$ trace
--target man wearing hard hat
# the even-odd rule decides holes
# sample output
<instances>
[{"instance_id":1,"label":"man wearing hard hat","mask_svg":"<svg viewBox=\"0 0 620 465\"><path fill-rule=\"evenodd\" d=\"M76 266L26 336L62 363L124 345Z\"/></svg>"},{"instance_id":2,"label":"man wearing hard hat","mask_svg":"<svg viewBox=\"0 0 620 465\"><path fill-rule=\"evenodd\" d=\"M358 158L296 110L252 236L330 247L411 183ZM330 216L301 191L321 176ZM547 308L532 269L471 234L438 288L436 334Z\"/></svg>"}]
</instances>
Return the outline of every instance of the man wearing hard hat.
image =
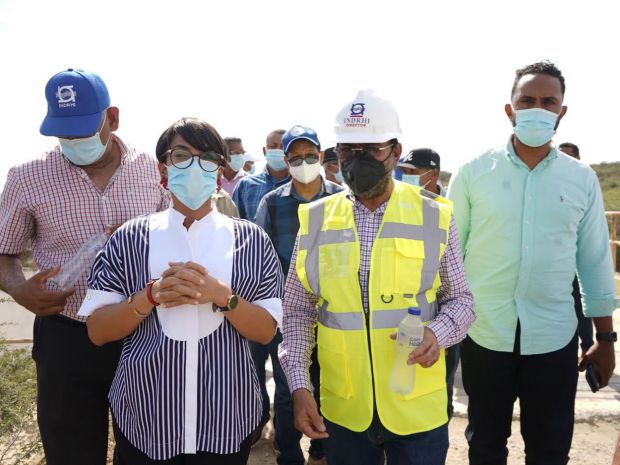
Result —
<instances>
[{"instance_id":1,"label":"man wearing hard hat","mask_svg":"<svg viewBox=\"0 0 620 465\"><path fill-rule=\"evenodd\" d=\"M461 341L474 320L473 301L464 274L458 237L452 218L450 202L423 191L418 187L393 180L391 173L398 163L402 149L398 139L401 135L398 116L392 104L368 91L361 91L354 100L343 107L336 117L336 151L348 190L299 207L300 228L291 263L285 290L283 341L280 356L293 396L296 427L311 438L325 438L326 461L331 464L373 465L383 463L385 456L388 464L444 464L448 448L444 348ZM410 307L420 309L425 326L422 343L410 353L407 363L416 365L416 381L412 391L403 395L392 391L388 383L396 351L392 335ZM318 325L318 353L321 370L320 395L323 418L319 415L308 376L310 356L314 342L313 325Z\"/></svg>"}]
</instances>

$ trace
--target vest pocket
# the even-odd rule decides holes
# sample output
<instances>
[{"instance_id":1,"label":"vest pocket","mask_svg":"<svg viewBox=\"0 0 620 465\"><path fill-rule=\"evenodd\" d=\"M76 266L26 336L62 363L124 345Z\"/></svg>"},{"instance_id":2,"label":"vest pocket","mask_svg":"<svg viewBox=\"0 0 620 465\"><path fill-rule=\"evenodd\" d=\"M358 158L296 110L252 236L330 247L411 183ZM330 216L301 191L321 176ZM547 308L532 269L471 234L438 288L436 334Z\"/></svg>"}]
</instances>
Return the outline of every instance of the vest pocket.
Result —
<instances>
[{"instance_id":1,"label":"vest pocket","mask_svg":"<svg viewBox=\"0 0 620 465\"><path fill-rule=\"evenodd\" d=\"M321 375L320 378L321 390L325 389L338 396L345 399L350 399L352 395L352 384L348 357L343 352L334 350L324 345L319 345L318 354Z\"/></svg>"},{"instance_id":2,"label":"vest pocket","mask_svg":"<svg viewBox=\"0 0 620 465\"><path fill-rule=\"evenodd\" d=\"M424 252L424 243L420 241L396 238L394 239L393 278L394 293L401 294L417 294L420 287L421 276L425 257Z\"/></svg>"}]
</instances>

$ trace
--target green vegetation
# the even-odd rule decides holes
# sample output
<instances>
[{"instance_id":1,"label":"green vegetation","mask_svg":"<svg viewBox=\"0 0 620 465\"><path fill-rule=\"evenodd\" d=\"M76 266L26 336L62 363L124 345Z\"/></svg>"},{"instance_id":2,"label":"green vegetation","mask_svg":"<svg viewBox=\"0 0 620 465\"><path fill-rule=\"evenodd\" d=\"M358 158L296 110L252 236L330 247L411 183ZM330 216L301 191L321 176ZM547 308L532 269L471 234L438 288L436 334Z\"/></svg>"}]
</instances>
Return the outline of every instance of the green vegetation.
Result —
<instances>
[{"instance_id":1,"label":"green vegetation","mask_svg":"<svg viewBox=\"0 0 620 465\"><path fill-rule=\"evenodd\" d=\"M591 165L597 174L602 189L606 211L620 211L620 162L615 162L611 163L604 163Z\"/></svg>"},{"instance_id":2,"label":"green vegetation","mask_svg":"<svg viewBox=\"0 0 620 465\"><path fill-rule=\"evenodd\" d=\"M620 211L620 162L604 163L590 165L597 174L602 189L605 206L605 211ZM440 179L447 188L447 186L451 176L450 172L440 171Z\"/></svg>"},{"instance_id":3,"label":"green vegetation","mask_svg":"<svg viewBox=\"0 0 620 465\"><path fill-rule=\"evenodd\" d=\"M34 363L31 358L29 349L22 349L10 348L0 339L0 463L13 464L22 464L35 453L40 451L40 441L35 418L36 396L36 376Z\"/></svg>"}]
</instances>

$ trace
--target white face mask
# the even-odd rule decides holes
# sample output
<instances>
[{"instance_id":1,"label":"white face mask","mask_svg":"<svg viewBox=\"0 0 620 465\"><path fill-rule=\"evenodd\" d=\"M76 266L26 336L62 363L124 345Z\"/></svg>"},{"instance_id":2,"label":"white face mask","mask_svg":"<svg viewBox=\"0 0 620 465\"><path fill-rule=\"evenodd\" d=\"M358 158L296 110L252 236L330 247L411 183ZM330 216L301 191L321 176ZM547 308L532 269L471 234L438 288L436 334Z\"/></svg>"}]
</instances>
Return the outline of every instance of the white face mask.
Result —
<instances>
[{"instance_id":1,"label":"white face mask","mask_svg":"<svg viewBox=\"0 0 620 465\"><path fill-rule=\"evenodd\" d=\"M304 184L308 184L315 180L319 176L321 167L320 163L306 164L308 163L304 160L300 166L290 166L289 171L290 175L296 180Z\"/></svg>"}]
</instances>

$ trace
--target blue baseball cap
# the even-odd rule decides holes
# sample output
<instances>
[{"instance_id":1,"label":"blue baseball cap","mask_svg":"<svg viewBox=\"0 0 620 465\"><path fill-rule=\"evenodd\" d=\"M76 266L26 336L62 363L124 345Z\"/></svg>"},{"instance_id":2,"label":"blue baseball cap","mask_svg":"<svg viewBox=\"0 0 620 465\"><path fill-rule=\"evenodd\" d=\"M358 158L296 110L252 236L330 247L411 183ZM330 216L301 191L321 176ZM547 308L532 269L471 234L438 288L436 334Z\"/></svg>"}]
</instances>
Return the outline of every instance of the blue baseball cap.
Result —
<instances>
[{"instance_id":1,"label":"blue baseball cap","mask_svg":"<svg viewBox=\"0 0 620 465\"><path fill-rule=\"evenodd\" d=\"M313 129L297 125L292 127L292 128L285 132L282 139L283 149L287 154L292 143L298 140L302 139L306 139L312 143L320 150L320 143L317 134Z\"/></svg>"},{"instance_id":2,"label":"blue baseball cap","mask_svg":"<svg viewBox=\"0 0 620 465\"><path fill-rule=\"evenodd\" d=\"M70 68L55 75L47 82L45 93L48 106L47 114L40 127L40 133L47 136L66 137L85 137L94 134L99 127L103 118L103 114L110 105L110 99L106 85L98 75L87 71Z\"/></svg>"}]
</instances>

